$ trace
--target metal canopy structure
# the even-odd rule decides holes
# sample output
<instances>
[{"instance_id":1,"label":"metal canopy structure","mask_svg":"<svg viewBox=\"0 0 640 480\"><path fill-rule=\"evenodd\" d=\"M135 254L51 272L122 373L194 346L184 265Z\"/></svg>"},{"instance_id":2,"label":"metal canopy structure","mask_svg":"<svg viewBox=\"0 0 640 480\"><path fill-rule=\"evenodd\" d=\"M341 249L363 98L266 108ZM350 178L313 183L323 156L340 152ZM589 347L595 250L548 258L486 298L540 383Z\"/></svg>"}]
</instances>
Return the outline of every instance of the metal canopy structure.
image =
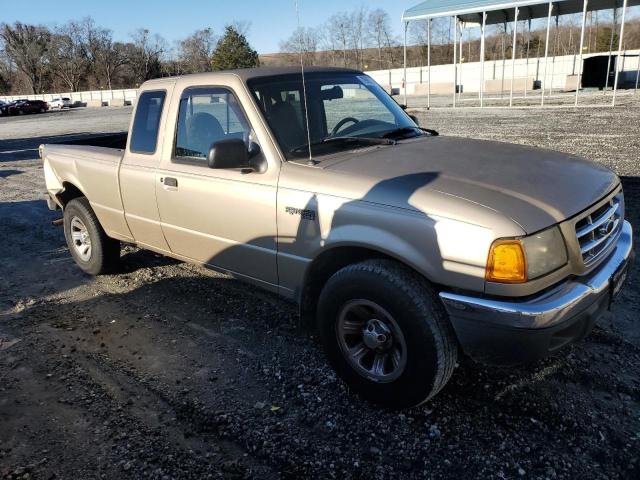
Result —
<instances>
[{"instance_id":1,"label":"metal canopy structure","mask_svg":"<svg viewBox=\"0 0 640 480\"><path fill-rule=\"evenodd\" d=\"M427 75L429 80L427 98L427 104L429 108L431 91L430 76L431 20L435 18L451 17L454 26L453 45L453 65L454 69L453 106L456 107L456 96L458 92L458 70L462 65L462 28L479 27L481 32L480 60L481 66L481 74L479 98L481 107L483 106L484 58L485 32L487 25L502 24L513 23L512 73L509 100L509 106L513 106L513 92L518 21L529 21L529 31L531 19L547 18L546 28L544 80L546 81L549 37L552 15L558 26L558 16L582 13L582 20L579 51L580 66L574 104L577 105L581 82L585 24L587 12L622 8L622 14L619 35L618 56L622 49L626 11L628 7L640 5L640 0L560 0L556 1L542 0L428 0L406 10L401 17L404 24L404 100L407 104L406 72L407 66L407 33L409 22L419 20L427 20L428 40L427 48L428 70ZM612 107L614 106L618 82L619 71L616 64L616 68L613 89ZM460 42L460 66L456 66L457 58L457 38ZM610 64L614 37L612 29L609 56ZM544 105L545 87L543 82L541 100L541 105Z\"/></svg>"},{"instance_id":2,"label":"metal canopy structure","mask_svg":"<svg viewBox=\"0 0 640 480\"><path fill-rule=\"evenodd\" d=\"M518 21L533 19L546 18L548 14L549 0L513 0L509 1L491 0L428 0L406 10L401 18L403 22L443 17L451 17L455 16L462 22L479 24L482 20L482 13L486 12L486 25L498 24L513 21L515 17L515 7L519 8ZM582 13L584 1L580 0L561 0L552 2L554 6L554 15L565 15ZM604 10L623 7L623 0L589 0L587 11ZM627 7L640 5L640 0L627 0Z\"/></svg>"}]
</instances>

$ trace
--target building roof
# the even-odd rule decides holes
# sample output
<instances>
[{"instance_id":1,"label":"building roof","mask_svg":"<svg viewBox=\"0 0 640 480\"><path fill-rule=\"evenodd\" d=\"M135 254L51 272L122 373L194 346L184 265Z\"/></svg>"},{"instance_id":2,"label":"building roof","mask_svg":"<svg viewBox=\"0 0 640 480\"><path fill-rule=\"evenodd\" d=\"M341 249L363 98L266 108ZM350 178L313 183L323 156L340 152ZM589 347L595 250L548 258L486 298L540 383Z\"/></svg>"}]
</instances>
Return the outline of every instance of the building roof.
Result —
<instances>
[{"instance_id":1,"label":"building roof","mask_svg":"<svg viewBox=\"0 0 640 480\"><path fill-rule=\"evenodd\" d=\"M471 23L481 23L483 10L487 13L486 24L495 24L513 20L515 6L519 8L518 20L523 20L539 18L547 18L549 0L429 0L420 3L408 9L403 13L402 20L407 21L443 17L458 16L461 21ZM583 0L562 0L553 2L554 6L553 15L561 15L581 13L583 9ZM611 9L615 7L621 8L624 0L588 0L588 11ZM628 7L640 5L640 0L627 0Z\"/></svg>"}]
</instances>

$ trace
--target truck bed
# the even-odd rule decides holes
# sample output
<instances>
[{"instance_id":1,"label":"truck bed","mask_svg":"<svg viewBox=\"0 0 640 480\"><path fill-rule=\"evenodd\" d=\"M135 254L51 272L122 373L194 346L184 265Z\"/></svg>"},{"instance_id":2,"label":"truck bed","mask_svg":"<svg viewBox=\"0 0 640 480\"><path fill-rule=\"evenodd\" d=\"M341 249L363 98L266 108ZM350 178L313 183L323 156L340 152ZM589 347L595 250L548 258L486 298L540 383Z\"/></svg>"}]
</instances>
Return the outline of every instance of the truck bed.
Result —
<instances>
[{"instance_id":1,"label":"truck bed","mask_svg":"<svg viewBox=\"0 0 640 480\"><path fill-rule=\"evenodd\" d=\"M124 150L114 147L98 146L94 144L109 145L122 145L122 137L109 136L97 139L92 139L64 144L45 144L42 150L46 186L49 194L52 198L70 188L79 190L83 195L87 197L100 222L108 233L119 238L126 237L127 230L124 226L124 213L119 188L118 173Z\"/></svg>"},{"instance_id":2,"label":"truck bed","mask_svg":"<svg viewBox=\"0 0 640 480\"><path fill-rule=\"evenodd\" d=\"M98 134L94 136L85 137L75 140L70 140L59 143L61 145L78 145L100 147L125 150L128 136L128 132L117 132L119 133L107 134Z\"/></svg>"}]
</instances>

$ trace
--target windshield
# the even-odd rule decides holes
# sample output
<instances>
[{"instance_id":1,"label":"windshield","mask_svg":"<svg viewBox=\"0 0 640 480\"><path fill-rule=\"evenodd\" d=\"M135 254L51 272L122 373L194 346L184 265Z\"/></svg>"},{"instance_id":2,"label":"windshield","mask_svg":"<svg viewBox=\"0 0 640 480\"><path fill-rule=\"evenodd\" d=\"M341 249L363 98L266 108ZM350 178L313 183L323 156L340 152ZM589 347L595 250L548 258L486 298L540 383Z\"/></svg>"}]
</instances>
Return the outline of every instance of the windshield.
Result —
<instances>
[{"instance_id":1,"label":"windshield","mask_svg":"<svg viewBox=\"0 0 640 480\"><path fill-rule=\"evenodd\" d=\"M248 83L286 158L290 159L308 156L310 140L313 156L333 153L342 149L351 149L361 146L371 145L373 138L381 138L402 128L402 134L422 135L417 126L396 102L374 81L364 74L345 72L315 72L305 74L309 132L308 136L302 78L299 74L252 79ZM335 141L344 137L345 141Z\"/></svg>"}]
</instances>

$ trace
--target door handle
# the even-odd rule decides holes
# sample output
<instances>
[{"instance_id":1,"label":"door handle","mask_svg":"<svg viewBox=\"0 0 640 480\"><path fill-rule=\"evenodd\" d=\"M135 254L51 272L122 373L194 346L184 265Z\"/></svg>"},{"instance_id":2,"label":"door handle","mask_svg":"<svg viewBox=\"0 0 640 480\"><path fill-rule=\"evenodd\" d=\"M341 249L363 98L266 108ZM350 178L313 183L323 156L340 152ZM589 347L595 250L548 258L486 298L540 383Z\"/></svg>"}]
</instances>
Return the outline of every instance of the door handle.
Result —
<instances>
[{"instance_id":1,"label":"door handle","mask_svg":"<svg viewBox=\"0 0 640 480\"><path fill-rule=\"evenodd\" d=\"M176 178L170 177L164 177L160 179L163 184L168 187L178 188L178 182Z\"/></svg>"}]
</instances>

